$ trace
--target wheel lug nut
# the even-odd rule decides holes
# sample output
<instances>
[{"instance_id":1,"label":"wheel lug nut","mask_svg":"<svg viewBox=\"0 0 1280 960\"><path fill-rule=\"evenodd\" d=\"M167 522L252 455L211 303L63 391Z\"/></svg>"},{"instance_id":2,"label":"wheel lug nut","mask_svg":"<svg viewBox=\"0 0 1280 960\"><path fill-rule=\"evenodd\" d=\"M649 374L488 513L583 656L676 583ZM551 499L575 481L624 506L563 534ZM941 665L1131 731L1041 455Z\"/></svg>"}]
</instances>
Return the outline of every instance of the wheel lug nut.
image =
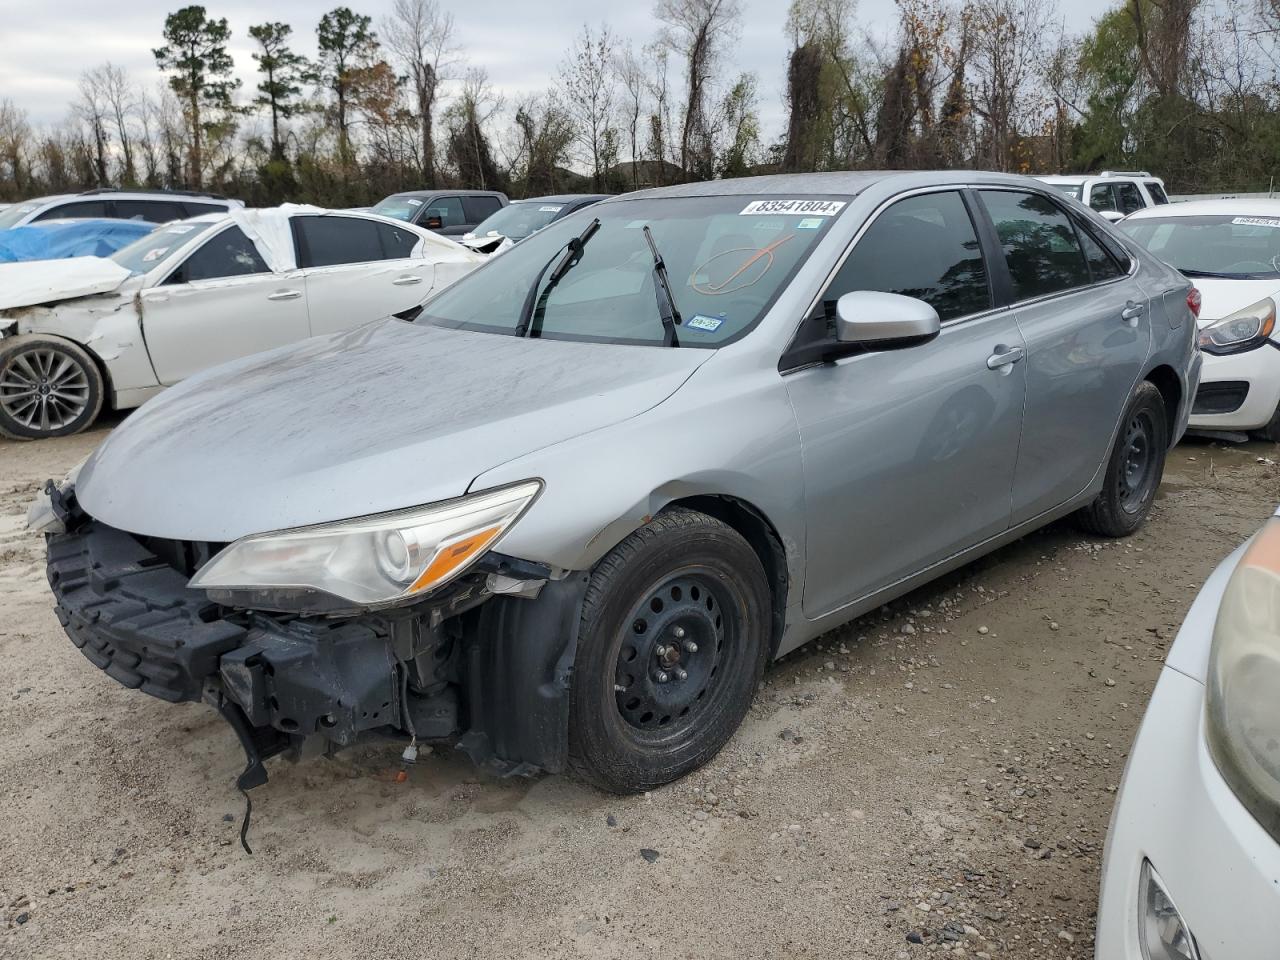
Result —
<instances>
[{"instance_id":1,"label":"wheel lug nut","mask_svg":"<svg viewBox=\"0 0 1280 960\"><path fill-rule=\"evenodd\" d=\"M655 680L660 684L669 682L670 677L666 671L658 671L655 675Z\"/></svg>"},{"instance_id":2,"label":"wheel lug nut","mask_svg":"<svg viewBox=\"0 0 1280 960\"><path fill-rule=\"evenodd\" d=\"M682 681L686 680L688 676L687 672L683 669L677 669L676 676L678 680Z\"/></svg>"},{"instance_id":3,"label":"wheel lug nut","mask_svg":"<svg viewBox=\"0 0 1280 960\"><path fill-rule=\"evenodd\" d=\"M681 639L685 637L686 632L682 626L676 626L673 631L673 635L678 639Z\"/></svg>"},{"instance_id":4,"label":"wheel lug nut","mask_svg":"<svg viewBox=\"0 0 1280 960\"><path fill-rule=\"evenodd\" d=\"M691 654L697 652L698 648L697 644L693 640L689 640L684 643L684 650Z\"/></svg>"},{"instance_id":5,"label":"wheel lug nut","mask_svg":"<svg viewBox=\"0 0 1280 960\"><path fill-rule=\"evenodd\" d=\"M660 644L655 647L654 652L655 656L660 657L664 657L668 652L667 646L663 644Z\"/></svg>"}]
</instances>

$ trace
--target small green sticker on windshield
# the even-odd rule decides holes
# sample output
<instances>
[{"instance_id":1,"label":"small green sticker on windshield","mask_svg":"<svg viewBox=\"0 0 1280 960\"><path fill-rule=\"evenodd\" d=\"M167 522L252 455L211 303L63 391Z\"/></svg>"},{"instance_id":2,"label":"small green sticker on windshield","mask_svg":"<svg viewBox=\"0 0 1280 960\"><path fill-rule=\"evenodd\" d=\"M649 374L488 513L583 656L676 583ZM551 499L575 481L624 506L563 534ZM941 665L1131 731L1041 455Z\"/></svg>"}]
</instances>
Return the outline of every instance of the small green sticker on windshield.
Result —
<instances>
[{"instance_id":1,"label":"small green sticker on windshield","mask_svg":"<svg viewBox=\"0 0 1280 960\"><path fill-rule=\"evenodd\" d=\"M801 220L797 225L797 229L820 229L823 224L823 218L807 218Z\"/></svg>"}]
</instances>

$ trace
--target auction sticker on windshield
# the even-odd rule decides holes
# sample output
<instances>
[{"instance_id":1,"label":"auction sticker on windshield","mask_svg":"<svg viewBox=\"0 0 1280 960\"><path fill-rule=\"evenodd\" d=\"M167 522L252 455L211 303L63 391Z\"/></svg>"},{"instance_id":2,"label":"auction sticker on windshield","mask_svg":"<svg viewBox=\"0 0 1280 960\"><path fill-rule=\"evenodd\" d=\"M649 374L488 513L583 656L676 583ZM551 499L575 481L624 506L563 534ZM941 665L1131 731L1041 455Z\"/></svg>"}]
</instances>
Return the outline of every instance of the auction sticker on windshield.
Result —
<instances>
[{"instance_id":1,"label":"auction sticker on windshield","mask_svg":"<svg viewBox=\"0 0 1280 960\"><path fill-rule=\"evenodd\" d=\"M714 332L723 324L724 319L720 317L714 317L698 314L689 319L685 325L693 329Z\"/></svg>"},{"instance_id":2,"label":"auction sticker on windshield","mask_svg":"<svg viewBox=\"0 0 1280 960\"><path fill-rule=\"evenodd\" d=\"M1263 226L1273 228L1280 228L1280 219L1257 217L1236 217L1231 220L1233 225L1240 225Z\"/></svg>"},{"instance_id":3,"label":"auction sticker on windshield","mask_svg":"<svg viewBox=\"0 0 1280 960\"><path fill-rule=\"evenodd\" d=\"M847 203L843 201L836 201L807 199L776 199L752 201L741 211L739 215L767 215L790 214L827 217L833 216L840 212Z\"/></svg>"}]
</instances>

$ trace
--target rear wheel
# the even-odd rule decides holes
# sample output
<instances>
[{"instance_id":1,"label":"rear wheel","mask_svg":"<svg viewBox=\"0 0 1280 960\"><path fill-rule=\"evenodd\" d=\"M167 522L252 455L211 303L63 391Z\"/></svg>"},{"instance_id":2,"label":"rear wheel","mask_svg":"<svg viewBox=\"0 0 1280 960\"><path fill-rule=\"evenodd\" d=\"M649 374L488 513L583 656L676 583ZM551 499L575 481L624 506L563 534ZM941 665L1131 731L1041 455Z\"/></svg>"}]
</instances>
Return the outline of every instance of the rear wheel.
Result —
<instances>
[{"instance_id":1,"label":"rear wheel","mask_svg":"<svg viewBox=\"0 0 1280 960\"><path fill-rule=\"evenodd\" d=\"M103 401L103 379L94 361L83 348L69 341L43 336L22 336L0 341L0 434L17 439L33 439L71 435L85 429L97 416Z\"/></svg>"},{"instance_id":2,"label":"rear wheel","mask_svg":"<svg viewBox=\"0 0 1280 960\"><path fill-rule=\"evenodd\" d=\"M1163 397L1154 384L1144 380L1139 386L1125 411L1118 436L1107 465L1103 489L1095 500L1075 515L1079 525L1088 532L1107 537L1123 537L1134 533L1147 518L1162 476L1168 447L1168 428Z\"/></svg>"},{"instance_id":3,"label":"rear wheel","mask_svg":"<svg viewBox=\"0 0 1280 960\"><path fill-rule=\"evenodd\" d=\"M711 760L740 725L762 674L769 646L770 592L761 563L747 542L728 525L695 511L676 510L660 515L627 538L597 565L588 588L581 623L571 699L569 741L571 766L581 777L606 790L619 793L639 792L674 780Z\"/></svg>"},{"instance_id":4,"label":"rear wheel","mask_svg":"<svg viewBox=\"0 0 1280 960\"><path fill-rule=\"evenodd\" d=\"M1280 408L1278 408L1267 425L1253 432L1258 438L1266 441L1276 443L1280 443Z\"/></svg>"}]
</instances>

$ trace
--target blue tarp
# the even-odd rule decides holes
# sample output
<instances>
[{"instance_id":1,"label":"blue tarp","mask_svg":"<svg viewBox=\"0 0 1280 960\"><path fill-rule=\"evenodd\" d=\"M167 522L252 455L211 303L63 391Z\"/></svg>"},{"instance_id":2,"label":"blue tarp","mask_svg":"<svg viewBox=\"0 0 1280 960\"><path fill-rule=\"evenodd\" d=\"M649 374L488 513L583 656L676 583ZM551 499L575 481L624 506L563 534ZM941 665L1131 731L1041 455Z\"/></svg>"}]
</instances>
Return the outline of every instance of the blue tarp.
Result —
<instances>
[{"instance_id":1,"label":"blue tarp","mask_svg":"<svg viewBox=\"0 0 1280 960\"><path fill-rule=\"evenodd\" d=\"M138 220L108 219L85 219L81 220L55 220L0 230L0 262L59 259L81 256L95 256L106 257L152 231L156 224Z\"/></svg>"}]
</instances>

